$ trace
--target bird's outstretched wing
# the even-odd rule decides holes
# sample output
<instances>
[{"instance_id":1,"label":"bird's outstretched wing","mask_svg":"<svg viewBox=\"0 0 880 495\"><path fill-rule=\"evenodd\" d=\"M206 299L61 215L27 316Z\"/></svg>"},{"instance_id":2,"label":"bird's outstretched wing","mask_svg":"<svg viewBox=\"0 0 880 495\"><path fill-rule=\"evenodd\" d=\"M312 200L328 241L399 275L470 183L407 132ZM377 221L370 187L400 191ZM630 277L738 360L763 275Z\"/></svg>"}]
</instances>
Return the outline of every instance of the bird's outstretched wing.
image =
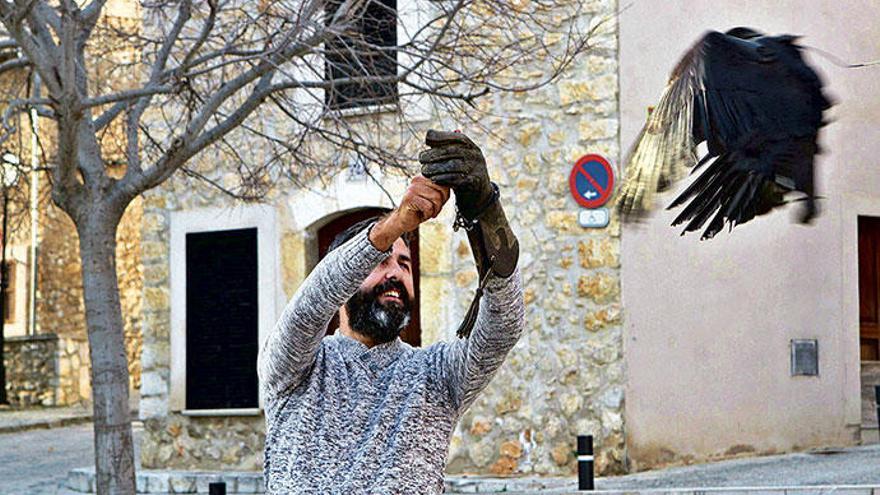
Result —
<instances>
[{"instance_id":1,"label":"bird's outstretched wing","mask_svg":"<svg viewBox=\"0 0 880 495\"><path fill-rule=\"evenodd\" d=\"M654 203L656 192L662 192L685 175L686 170L696 163L696 144L692 132L694 119L695 97L700 89L706 41L700 40L687 52L674 69L659 102L649 114L645 124L628 154L625 167L625 179L617 199L617 207L625 217L642 214L650 210Z\"/></svg>"},{"instance_id":2,"label":"bird's outstretched wing","mask_svg":"<svg viewBox=\"0 0 880 495\"><path fill-rule=\"evenodd\" d=\"M726 33L710 32L691 48L675 68L664 93L629 153L625 168L626 178L616 204L626 219L647 211L653 206L655 193L666 189L683 176L687 168L703 169L699 177L672 202L671 208L687 204L672 225L685 223L684 232L697 230L706 225L702 238L711 238L727 223L732 227L785 203L784 193L798 190L806 195L802 222L814 217L813 159L818 150L816 143L818 129L823 125L822 112L831 106L822 93L822 83L816 74L802 59L793 36L768 37L746 28L737 28ZM705 140L708 152L698 163L696 145Z\"/></svg>"}]
</instances>

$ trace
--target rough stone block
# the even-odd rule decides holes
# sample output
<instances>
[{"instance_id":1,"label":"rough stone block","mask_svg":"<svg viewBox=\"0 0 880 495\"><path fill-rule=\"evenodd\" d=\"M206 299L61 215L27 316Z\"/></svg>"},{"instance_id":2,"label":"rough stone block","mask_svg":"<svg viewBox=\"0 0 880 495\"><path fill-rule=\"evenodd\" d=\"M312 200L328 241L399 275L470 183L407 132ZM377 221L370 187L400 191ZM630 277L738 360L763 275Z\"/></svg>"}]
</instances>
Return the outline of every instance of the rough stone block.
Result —
<instances>
[{"instance_id":1,"label":"rough stone block","mask_svg":"<svg viewBox=\"0 0 880 495\"><path fill-rule=\"evenodd\" d=\"M153 310L166 310L170 308L169 289L162 287L149 287L144 289L144 301L146 306Z\"/></svg>"},{"instance_id":2,"label":"rough stone block","mask_svg":"<svg viewBox=\"0 0 880 495\"><path fill-rule=\"evenodd\" d=\"M94 483L94 472L90 473L86 470L82 469L74 469L69 472L65 483L66 487L77 492L88 493L94 492L95 488Z\"/></svg>"},{"instance_id":3,"label":"rough stone block","mask_svg":"<svg viewBox=\"0 0 880 495\"><path fill-rule=\"evenodd\" d=\"M197 478L194 474L190 474L185 472L174 472L169 477L169 491L174 494L197 493Z\"/></svg>"},{"instance_id":4,"label":"rough stone block","mask_svg":"<svg viewBox=\"0 0 880 495\"><path fill-rule=\"evenodd\" d=\"M159 372L153 371L143 372L140 392L142 397L164 396L168 394L168 387L167 383Z\"/></svg>"},{"instance_id":5,"label":"rough stone block","mask_svg":"<svg viewBox=\"0 0 880 495\"><path fill-rule=\"evenodd\" d=\"M154 342L150 345L144 346L141 356L142 373L146 374L147 371L154 370L162 370L167 369L170 362L169 342Z\"/></svg>"},{"instance_id":6,"label":"rough stone block","mask_svg":"<svg viewBox=\"0 0 880 495\"><path fill-rule=\"evenodd\" d=\"M611 267L615 267L619 266L619 242L614 239L606 237L597 237L584 240L578 241L578 255L581 268Z\"/></svg>"},{"instance_id":7,"label":"rough stone block","mask_svg":"<svg viewBox=\"0 0 880 495\"><path fill-rule=\"evenodd\" d=\"M156 259L163 260L168 258L168 246L166 242L153 241L151 242L143 242L141 246L143 261L147 261Z\"/></svg>"},{"instance_id":8,"label":"rough stone block","mask_svg":"<svg viewBox=\"0 0 880 495\"><path fill-rule=\"evenodd\" d=\"M607 139L611 139L617 136L618 128L618 119L614 118L597 119L593 118L585 118L579 124L579 139L582 141L591 141Z\"/></svg>"},{"instance_id":9,"label":"rough stone block","mask_svg":"<svg viewBox=\"0 0 880 495\"><path fill-rule=\"evenodd\" d=\"M150 285L164 284L168 282L169 270L167 263L156 263L144 267L143 271L144 283Z\"/></svg>"},{"instance_id":10,"label":"rough stone block","mask_svg":"<svg viewBox=\"0 0 880 495\"><path fill-rule=\"evenodd\" d=\"M617 78L615 74L606 75L582 81L564 81L559 84L559 102L563 107L572 103L588 100L596 101L616 98L617 90Z\"/></svg>"},{"instance_id":11,"label":"rough stone block","mask_svg":"<svg viewBox=\"0 0 880 495\"><path fill-rule=\"evenodd\" d=\"M155 396L157 397L142 397L140 401L139 412L139 416L141 420L165 417L168 413L168 407L167 398L165 397Z\"/></svg>"},{"instance_id":12,"label":"rough stone block","mask_svg":"<svg viewBox=\"0 0 880 495\"><path fill-rule=\"evenodd\" d=\"M527 147L533 144L536 139L540 136L542 129L541 123L530 123L521 127L517 135L517 140L523 147Z\"/></svg>"},{"instance_id":13,"label":"rough stone block","mask_svg":"<svg viewBox=\"0 0 880 495\"><path fill-rule=\"evenodd\" d=\"M590 275L582 275L578 281L578 295L582 297L587 297L598 303L605 303L616 299L619 295L619 277L608 273L601 272Z\"/></svg>"}]
</instances>

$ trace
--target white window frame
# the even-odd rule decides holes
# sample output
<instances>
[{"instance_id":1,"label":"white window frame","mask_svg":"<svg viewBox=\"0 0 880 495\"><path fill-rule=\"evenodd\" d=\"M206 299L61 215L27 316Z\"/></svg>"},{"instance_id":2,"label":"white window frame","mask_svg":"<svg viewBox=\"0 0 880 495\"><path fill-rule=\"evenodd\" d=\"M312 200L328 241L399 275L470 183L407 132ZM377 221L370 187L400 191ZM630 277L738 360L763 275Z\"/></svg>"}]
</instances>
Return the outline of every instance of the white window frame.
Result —
<instances>
[{"instance_id":1,"label":"white window frame","mask_svg":"<svg viewBox=\"0 0 880 495\"><path fill-rule=\"evenodd\" d=\"M329 109L323 118L326 123L336 119L353 119L376 116L384 114L404 114L407 120L415 122L430 121L434 116L429 99L423 95L400 96L401 84L398 82L398 100L393 103L379 103L344 109ZM397 43L402 46L411 40L411 32L435 16L439 9L432 4L439 0L397 0ZM305 56L305 65L289 64L285 68L291 77L306 80L315 76L306 66L311 67L324 66L323 54L312 53ZM296 91L292 95L293 100L307 108L318 101L322 102L322 108L325 101L325 89L310 88ZM413 62L405 52L399 52L398 57L398 70L402 71L400 64ZM290 124L285 121L285 126Z\"/></svg>"},{"instance_id":2,"label":"white window frame","mask_svg":"<svg viewBox=\"0 0 880 495\"><path fill-rule=\"evenodd\" d=\"M280 274L279 241L275 207L266 205L242 205L228 208L207 208L172 212L170 222L170 261L171 349L169 410L193 416L244 415L258 414L263 407L264 401L261 391L258 396L258 408L186 410L186 235L190 233L218 231L252 228L257 228L258 312L258 346L261 348L277 319L276 302L280 289Z\"/></svg>"}]
</instances>

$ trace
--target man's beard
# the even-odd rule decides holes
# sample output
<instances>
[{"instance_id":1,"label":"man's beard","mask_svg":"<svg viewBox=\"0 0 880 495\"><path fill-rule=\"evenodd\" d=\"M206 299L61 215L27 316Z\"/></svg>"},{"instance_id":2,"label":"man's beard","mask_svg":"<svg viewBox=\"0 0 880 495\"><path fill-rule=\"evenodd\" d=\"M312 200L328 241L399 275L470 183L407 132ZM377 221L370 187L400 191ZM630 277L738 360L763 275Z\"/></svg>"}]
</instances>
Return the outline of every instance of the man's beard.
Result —
<instances>
[{"instance_id":1,"label":"man's beard","mask_svg":"<svg viewBox=\"0 0 880 495\"><path fill-rule=\"evenodd\" d=\"M348 315L350 327L359 333L368 337L376 344L386 343L395 339L410 321L410 299L405 287L402 283L396 280L388 280L369 291L358 290L345 304ZM397 290L403 306L393 303L384 304L379 301L380 294L392 289Z\"/></svg>"}]
</instances>

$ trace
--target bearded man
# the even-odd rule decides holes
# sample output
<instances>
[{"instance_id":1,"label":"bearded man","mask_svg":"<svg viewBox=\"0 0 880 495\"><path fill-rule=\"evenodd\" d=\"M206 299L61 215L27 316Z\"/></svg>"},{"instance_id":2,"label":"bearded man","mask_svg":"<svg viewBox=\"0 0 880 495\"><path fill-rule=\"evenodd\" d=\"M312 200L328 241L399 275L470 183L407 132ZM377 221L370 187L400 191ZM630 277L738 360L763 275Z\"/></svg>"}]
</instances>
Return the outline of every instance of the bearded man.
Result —
<instances>
[{"instance_id":1,"label":"bearded man","mask_svg":"<svg viewBox=\"0 0 880 495\"><path fill-rule=\"evenodd\" d=\"M443 475L450 439L458 419L490 381L524 328L524 305L518 268L518 244L501 207L497 185L490 182L481 150L461 133L429 131L425 141L431 148L420 155L423 175L414 177L397 208L377 221L357 224L339 235L322 261L312 271L285 308L277 324L260 351L258 369L266 407L266 437L264 471L267 493L412 494L443 493ZM412 268L407 235L423 222L437 216L450 195L450 188L456 193L457 225L465 226L480 276L479 295L485 290L483 305L473 304L462 337L452 342L440 342L425 348L412 348L398 337L408 322L413 298ZM340 314L339 330L325 339L328 324L337 310Z\"/></svg>"}]
</instances>

